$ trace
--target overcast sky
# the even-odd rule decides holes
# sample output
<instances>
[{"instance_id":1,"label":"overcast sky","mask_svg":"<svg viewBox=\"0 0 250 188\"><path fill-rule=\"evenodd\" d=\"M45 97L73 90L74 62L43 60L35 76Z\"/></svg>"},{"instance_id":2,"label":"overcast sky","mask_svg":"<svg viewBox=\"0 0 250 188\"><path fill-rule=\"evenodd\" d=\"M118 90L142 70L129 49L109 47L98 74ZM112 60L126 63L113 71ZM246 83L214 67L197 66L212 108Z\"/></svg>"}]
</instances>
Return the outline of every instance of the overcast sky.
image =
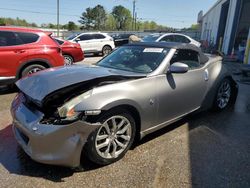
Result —
<instances>
[{"instance_id":1,"label":"overcast sky","mask_svg":"<svg viewBox=\"0 0 250 188\"><path fill-rule=\"evenodd\" d=\"M178 28L189 27L191 24L196 23L197 19L198 12L202 9L205 13L217 0L136 0L136 9L137 15L140 20L151 20L163 25L171 27ZM18 17L24 19L25 19L29 22L34 22L38 24L45 23L56 23L57 0L0 0L0 17L9 17L14 18ZM77 23L82 12L84 12L86 8L95 6L98 4L103 5L108 12L112 11L113 6L120 5L124 6L132 11L132 4L133 0L60 0L60 23L63 24L67 23L69 21L73 21Z\"/></svg>"}]
</instances>

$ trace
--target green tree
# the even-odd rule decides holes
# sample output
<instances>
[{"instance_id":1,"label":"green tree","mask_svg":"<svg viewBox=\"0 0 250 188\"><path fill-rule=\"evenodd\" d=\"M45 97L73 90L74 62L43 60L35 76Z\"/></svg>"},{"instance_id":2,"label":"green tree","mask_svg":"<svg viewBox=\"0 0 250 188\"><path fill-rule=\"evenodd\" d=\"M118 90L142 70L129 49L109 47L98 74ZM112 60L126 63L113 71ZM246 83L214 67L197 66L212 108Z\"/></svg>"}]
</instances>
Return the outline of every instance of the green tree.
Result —
<instances>
[{"instance_id":1,"label":"green tree","mask_svg":"<svg viewBox=\"0 0 250 188\"><path fill-rule=\"evenodd\" d=\"M57 27L57 25L50 23L48 24L48 28L52 29L56 29Z\"/></svg>"},{"instance_id":2,"label":"green tree","mask_svg":"<svg viewBox=\"0 0 250 188\"><path fill-rule=\"evenodd\" d=\"M8 25L19 26L32 27L36 27L38 26L34 23L30 23L25 20L26 19L20 19L18 16L16 19L10 18L1 17L0 20L0 25Z\"/></svg>"},{"instance_id":3,"label":"green tree","mask_svg":"<svg viewBox=\"0 0 250 188\"><path fill-rule=\"evenodd\" d=\"M66 28L70 31L77 30L78 28L78 27L73 21L69 21L67 25L66 23Z\"/></svg>"},{"instance_id":4,"label":"green tree","mask_svg":"<svg viewBox=\"0 0 250 188\"><path fill-rule=\"evenodd\" d=\"M199 28L199 24L192 24L190 28L190 29L194 30L198 30Z\"/></svg>"},{"instance_id":5,"label":"green tree","mask_svg":"<svg viewBox=\"0 0 250 188\"><path fill-rule=\"evenodd\" d=\"M117 30L126 30L130 28L132 18L130 10L129 10L126 8L120 5L119 6L115 6L112 11L112 14L114 18L116 21L116 26Z\"/></svg>"},{"instance_id":6,"label":"green tree","mask_svg":"<svg viewBox=\"0 0 250 188\"><path fill-rule=\"evenodd\" d=\"M152 21L149 23L149 27L151 30L155 30L158 29L158 26L156 22Z\"/></svg>"},{"instance_id":7,"label":"green tree","mask_svg":"<svg viewBox=\"0 0 250 188\"><path fill-rule=\"evenodd\" d=\"M1 26L5 25L5 22L3 18L0 18L0 26L3 25Z\"/></svg>"},{"instance_id":8,"label":"green tree","mask_svg":"<svg viewBox=\"0 0 250 188\"><path fill-rule=\"evenodd\" d=\"M107 16L105 29L108 30L112 31L115 30L116 30L116 22L112 14L108 14Z\"/></svg>"},{"instance_id":9,"label":"green tree","mask_svg":"<svg viewBox=\"0 0 250 188\"><path fill-rule=\"evenodd\" d=\"M97 5L97 6L93 8L94 16L95 20L94 18L94 24L95 24L94 28L100 30L100 29L104 29L105 27L106 18L107 14L103 6L99 5Z\"/></svg>"},{"instance_id":10,"label":"green tree","mask_svg":"<svg viewBox=\"0 0 250 188\"><path fill-rule=\"evenodd\" d=\"M98 5L93 8L90 8L90 7L85 10L85 12L83 12L81 17L80 18L79 22L82 24L82 28L89 30L92 29L96 29L100 30L105 28L106 16L107 14L103 6L99 5Z\"/></svg>"}]
</instances>

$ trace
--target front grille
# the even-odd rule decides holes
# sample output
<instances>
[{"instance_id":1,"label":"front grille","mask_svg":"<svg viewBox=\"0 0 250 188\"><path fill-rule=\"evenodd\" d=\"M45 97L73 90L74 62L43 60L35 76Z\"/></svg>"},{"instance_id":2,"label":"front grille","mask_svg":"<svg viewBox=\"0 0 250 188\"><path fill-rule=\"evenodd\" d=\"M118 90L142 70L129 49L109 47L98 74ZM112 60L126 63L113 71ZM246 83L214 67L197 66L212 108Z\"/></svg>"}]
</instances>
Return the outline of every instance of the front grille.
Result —
<instances>
[{"instance_id":1,"label":"front grille","mask_svg":"<svg viewBox=\"0 0 250 188\"><path fill-rule=\"evenodd\" d=\"M20 136L26 144L27 145L29 141L29 139L20 129L16 128L17 131Z\"/></svg>"}]
</instances>

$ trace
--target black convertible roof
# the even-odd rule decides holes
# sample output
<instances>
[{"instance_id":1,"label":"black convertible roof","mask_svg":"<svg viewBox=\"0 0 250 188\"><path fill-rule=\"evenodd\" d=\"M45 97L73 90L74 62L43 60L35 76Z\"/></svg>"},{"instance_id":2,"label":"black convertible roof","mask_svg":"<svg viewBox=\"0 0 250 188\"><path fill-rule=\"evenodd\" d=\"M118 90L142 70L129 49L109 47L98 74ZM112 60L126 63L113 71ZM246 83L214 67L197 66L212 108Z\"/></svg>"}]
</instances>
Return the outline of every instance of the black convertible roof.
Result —
<instances>
[{"instance_id":1,"label":"black convertible roof","mask_svg":"<svg viewBox=\"0 0 250 188\"><path fill-rule=\"evenodd\" d=\"M140 46L147 47L162 48L166 48L181 49L192 50L198 52L200 56L200 59L201 63L206 63L209 59L201 50L201 49L196 46L192 44L181 43L167 42L136 42L134 43L130 43L125 45L128 46Z\"/></svg>"}]
</instances>

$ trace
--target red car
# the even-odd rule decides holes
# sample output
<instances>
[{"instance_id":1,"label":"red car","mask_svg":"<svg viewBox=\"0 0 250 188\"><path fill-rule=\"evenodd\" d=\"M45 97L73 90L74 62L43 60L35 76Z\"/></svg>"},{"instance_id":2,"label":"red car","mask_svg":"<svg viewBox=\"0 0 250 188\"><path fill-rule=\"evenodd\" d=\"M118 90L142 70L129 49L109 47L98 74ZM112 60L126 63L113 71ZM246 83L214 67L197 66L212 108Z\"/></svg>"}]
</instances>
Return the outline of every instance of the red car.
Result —
<instances>
[{"instance_id":1,"label":"red car","mask_svg":"<svg viewBox=\"0 0 250 188\"><path fill-rule=\"evenodd\" d=\"M4 26L0 28L0 85L5 85L10 84L22 77L50 67L63 66L64 64L64 60L60 46L51 38L51 33L41 31L41 30L27 28L9 27Z\"/></svg>"},{"instance_id":2,"label":"red car","mask_svg":"<svg viewBox=\"0 0 250 188\"><path fill-rule=\"evenodd\" d=\"M65 65L70 65L74 63L74 62L78 62L84 60L84 54L81 48L80 44L76 43L72 43L72 42L61 39L55 38L55 39L61 47L63 56L64 56L65 61Z\"/></svg>"}]
</instances>

